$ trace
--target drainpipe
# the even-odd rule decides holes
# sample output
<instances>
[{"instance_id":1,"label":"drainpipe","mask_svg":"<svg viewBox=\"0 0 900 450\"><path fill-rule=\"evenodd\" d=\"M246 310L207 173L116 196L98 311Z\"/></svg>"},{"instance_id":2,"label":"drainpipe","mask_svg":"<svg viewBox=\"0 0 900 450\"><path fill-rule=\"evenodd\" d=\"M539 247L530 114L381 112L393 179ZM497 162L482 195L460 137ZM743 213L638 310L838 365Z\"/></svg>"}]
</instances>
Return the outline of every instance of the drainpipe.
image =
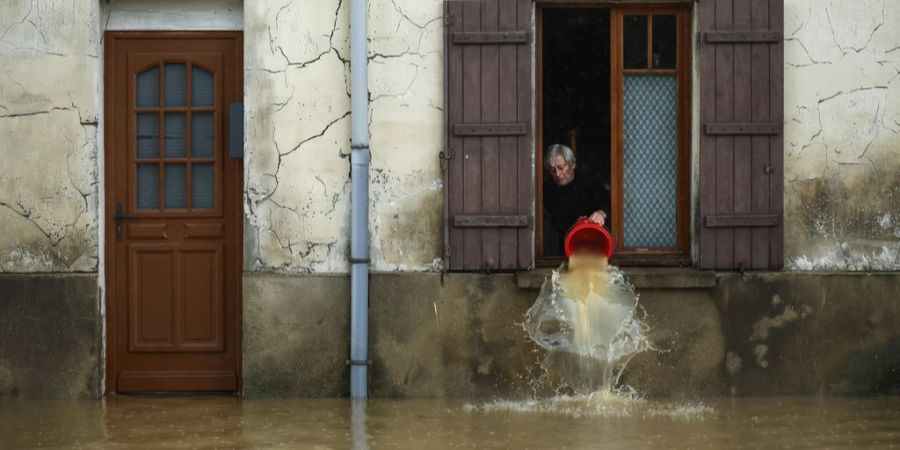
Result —
<instances>
[{"instance_id":1,"label":"drainpipe","mask_svg":"<svg viewBox=\"0 0 900 450\"><path fill-rule=\"evenodd\" d=\"M363 399L367 397L367 381L368 357L367 353L368 333L368 277L369 263L368 194L370 153L369 146L368 123L367 50L367 0L350 0L350 39L351 83L351 175L352 182L351 201L351 288L350 373L350 397L356 399Z\"/></svg>"}]
</instances>

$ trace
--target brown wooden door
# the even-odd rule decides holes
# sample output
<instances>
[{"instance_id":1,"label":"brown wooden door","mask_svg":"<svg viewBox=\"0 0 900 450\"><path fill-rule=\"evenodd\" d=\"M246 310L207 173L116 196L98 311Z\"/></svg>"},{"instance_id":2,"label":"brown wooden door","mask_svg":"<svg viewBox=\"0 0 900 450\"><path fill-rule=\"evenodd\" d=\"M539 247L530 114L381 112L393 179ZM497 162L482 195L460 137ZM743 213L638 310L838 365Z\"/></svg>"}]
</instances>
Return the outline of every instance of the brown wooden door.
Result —
<instances>
[{"instance_id":1,"label":"brown wooden door","mask_svg":"<svg viewBox=\"0 0 900 450\"><path fill-rule=\"evenodd\" d=\"M207 390L238 391L240 370L241 160L227 157L227 104L242 100L241 33L216 33L107 33L106 74L107 179L106 202L108 366L107 388L110 392Z\"/></svg>"}]
</instances>

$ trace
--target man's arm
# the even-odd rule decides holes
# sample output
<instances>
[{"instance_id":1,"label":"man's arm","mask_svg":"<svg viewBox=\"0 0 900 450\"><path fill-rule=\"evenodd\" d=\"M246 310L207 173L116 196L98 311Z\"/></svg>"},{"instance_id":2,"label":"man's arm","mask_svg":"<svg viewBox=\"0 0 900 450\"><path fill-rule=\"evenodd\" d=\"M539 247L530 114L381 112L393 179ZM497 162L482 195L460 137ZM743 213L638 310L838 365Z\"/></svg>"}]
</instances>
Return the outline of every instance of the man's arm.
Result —
<instances>
[{"instance_id":1,"label":"man's arm","mask_svg":"<svg viewBox=\"0 0 900 450\"><path fill-rule=\"evenodd\" d=\"M601 225L601 226L605 224L605 220L608 215L601 209L596 211L595 211L588 216L588 221L594 223Z\"/></svg>"}]
</instances>

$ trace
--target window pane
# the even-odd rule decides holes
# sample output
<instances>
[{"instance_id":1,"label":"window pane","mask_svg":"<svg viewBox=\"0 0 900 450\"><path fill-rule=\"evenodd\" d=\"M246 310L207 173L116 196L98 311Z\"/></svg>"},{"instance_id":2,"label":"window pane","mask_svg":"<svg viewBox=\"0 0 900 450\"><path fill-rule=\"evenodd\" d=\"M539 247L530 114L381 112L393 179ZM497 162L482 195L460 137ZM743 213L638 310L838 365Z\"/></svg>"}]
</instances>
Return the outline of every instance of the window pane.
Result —
<instances>
[{"instance_id":1,"label":"window pane","mask_svg":"<svg viewBox=\"0 0 900 450\"><path fill-rule=\"evenodd\" d=\"M677 38L676 33L676 17L673 15L655 15L653 18L653 40L652 44L653 52L653 68L667 68L671 69L676 67Z\"/></svg>"},{"instance_id":2,"label":"window pane","mask_svg":"<svg viewBox=\"0 0 900 450\"><path fill-rule=\"evenodd\" d=\"M137 164L137 187L136 191L137 199L137 209L159 209L159 175L158 164L154 163L146 164Z\"/></svg>"},{"instance_id":3,"label":"window pane","mask_svg":"<svg viewBox=\"0 0 900 450\"><path fill-rule=\"evenodd\" d=\"M185 157L186 138L185 127L185 113L165 113L165 156L169 158L180 158Z\"/></svg>"},{"instance_id":4,"label":"window pane","mask_svg":"<svg viewBox=\"0 0 900 450\"><path fill-rule=\"evenodd\" d=\"M214 157L214 134L215 130L214 121L214 113L210 112L206 113L193 113L192 118L192 157Z\"/></svg>"},{"instance_id":5,"label":"window pane","mask_svg":"<svg viewBox=\"0 0 900 450\"><path fill-rule=\"evenodd\" d=\"M629 69L638 69L647 68L647 16L626 15L623 20L624 24L623 36L624 54L624 68Z\"/></svg>"},{"instance_id":6,"label":"window pane","mask_svg":"<svg viewBox=\"0 0 900 450\"><path fill-rule=\"evenodd\" d=\"M215 207L215 187L214 164L210 163L194 163L192 167L192 209L210 209Z\"/></svg>"},{"instance_id":7,"label":"window pane","mask_svg":"<svg viewBox=\"0 0 900 450\"><path fill-rule=\"evenodd\" d=\"M137 107L159 107L159 67L154 67L140 73L137 78L137 92L136 99Z\"/></svg>"},{"instance_id":8,"label":"window pane","mask_svg":"<svg viewBox=\"0 0 900 450\"><path fill-rule=\"evenodd\" d=\"M165 65L164 75L165 73L164 92L165 106L170 107L176 107L185 106L186 86L186 68L184 63L170 63Z\"/></svg>"},{"instance_id":9,"label":"window pane","mask_svg":"<svg viewBox=\"0 0 900 450\"><path fill-rule=\"evenodd\" d=\"M626 75L624 82L624 184L623 245L630 248L673 247L677 246L677 205L676 184L677 180L676 109L676 76L658 76Z\"/></svg>"},{"instance_id":10,"label":"window pane","mask_svg":"<svg viewBox=\"0 0 900 450\"><path fill-rule=\"evenodd\" d=\"M159 118L158 113L139 113L137 116L137 158L154 158L158 157L159 149Z\"/></svg>"},{"instance_id":11,"label":"window pane","mask_svg":"<svg viewBox=\"0 0 900 450\"><path fill-rule=\"evenodd\" d=\"M214 106L213 86L214 86L212 73L200 68L192 66L192 90L191 94L192 98L192 106L197 107L210 106Z\"/></svg>"},{"instance_id":12,"label":"window pane","mask_svg":"<svg viewBox=\"0 0 900 450\"><path fill-rule=\"evenodd\" d=\"M166 164L164 176L165 184L164 188L165 200L165 208L169 209L182 208L186 208L186 175L185 164Z\"/></svg>"}]
</instances>

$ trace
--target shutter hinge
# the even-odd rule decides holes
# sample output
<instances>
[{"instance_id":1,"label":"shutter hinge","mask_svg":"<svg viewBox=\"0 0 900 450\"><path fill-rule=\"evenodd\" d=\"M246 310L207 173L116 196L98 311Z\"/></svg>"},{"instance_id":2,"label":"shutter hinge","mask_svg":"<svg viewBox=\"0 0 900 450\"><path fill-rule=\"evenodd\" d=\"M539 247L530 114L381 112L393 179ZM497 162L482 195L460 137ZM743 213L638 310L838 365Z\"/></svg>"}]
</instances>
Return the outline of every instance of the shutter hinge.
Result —
<instances>
[{"instance_id":1,"label":"shutter hinge","mask_svg":"<svg viewBox=\"0 0 900 450\"><path fill-rule=\"evenodd\" d=\"M441 169L445 169L446 161L448 161L453 157L449 156L453 153L448 150L449 151L441 151L439 154L440 167Z\"/></svg>"},{"instance_id":2,"label":"shutter hinge","mask_svg":"<svg viewBox=\"0 0 900 450\"><path fill-rule=\"evenodd\" d=\"M451 14L446 14L444 17L444 26L451 27L455 24L455 16Z\"/></svg>"},{"instance_id":3,"label":"shutter hinge","mask_svg":"<svg viewBox=\"0 0 900 450\"><path fill-rule=\"evenodd\" d=\"M449 244L445 244L444 249L445 257L449 259L451 256L451 248Z\"/></svg>"},{"instance_id":4,"label":"shutter hinge","mask_svg":"<svg viewBox=\"0 0 900 450\"><path fill-rule=\"evenodd\" d=\"M696 50L700 50L701 44L701 34L700 32L696 32L695 35L695 44Z\"/></svg>"}]
</instances>

